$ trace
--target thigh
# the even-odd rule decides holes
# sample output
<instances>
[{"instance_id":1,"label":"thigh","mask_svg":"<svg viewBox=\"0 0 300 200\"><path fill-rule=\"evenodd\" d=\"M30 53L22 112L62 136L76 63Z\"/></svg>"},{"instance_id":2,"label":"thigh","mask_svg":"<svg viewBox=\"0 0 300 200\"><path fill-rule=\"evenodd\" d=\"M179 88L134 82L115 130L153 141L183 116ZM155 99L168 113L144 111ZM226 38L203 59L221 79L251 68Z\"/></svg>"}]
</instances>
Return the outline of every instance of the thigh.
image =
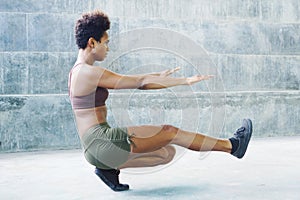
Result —
<instances>
[{"instance_id":1,"label":"thigh","mask_svg":"<svg viewBox=\"0 0 300 200\"><path fill-rule=\"evenodd\" d=\"M142 126L135 126L127 127L127 131L129 135L133 135L138 138L148 138L154 136L162 131L163 127L164 126L162 126L144 125Z\"/></svg>"},{"instance_id":2,"label":"thigh","mask_svg":"<svg viewBox=\"0 0 300 200\"><path fill-rule=\"evenodd\" d=\"M146 153L133 153L131 152L128 157L128 160L131 160L139 158L156 157L162 158L166 158L168 156L169 152L169 148L167 148L171 145L167 145L167 146L161 148L155 151Z\"/></svg>"},{"instance_id":3,"label":"thigh","mask_svg":"<svg viewBox=\"0 0 300 200\"><path fill-rule=\"evenodd\" d=\"M175 155L176 151L174 147L170 145L168 145L166 146L161 148L153 152L147 153L130 153L129 158L127 162L120 166L120 169L126 168L145 167L151 167L163 164L166 164L172 161Z\"/></svg>"},{"instance_id":4,"label":"thigh","mask_svg":"<svg viewBox=\"0 0 300 200\"><path fill-rule=\"evenodd\" d=\"M175 137L178 130L178 129L172 126L167 125L157 126L151 126L148 125L144 126L140 126L128 127L127 130L130 138L131 144L131 152L134 153L146 153L155 151L171 143L171 142L174 138Z\"/></svg>"}]
</instances>

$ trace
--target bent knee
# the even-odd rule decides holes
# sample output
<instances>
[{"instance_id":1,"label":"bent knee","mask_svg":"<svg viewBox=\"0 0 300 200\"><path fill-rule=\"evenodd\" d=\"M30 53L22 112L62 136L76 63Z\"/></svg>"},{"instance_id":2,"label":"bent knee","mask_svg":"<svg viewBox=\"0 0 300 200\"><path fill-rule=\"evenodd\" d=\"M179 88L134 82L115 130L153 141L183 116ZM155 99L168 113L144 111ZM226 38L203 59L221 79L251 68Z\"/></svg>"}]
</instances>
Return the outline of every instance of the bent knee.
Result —
<instances>
[{"instance_id":1,"label":"bent knee","mask_svg":"<svg viewBox=\"0 0 300 200\"><path fill-rule=\"evenodd\" d=\"M168 144L169 144L173 141L177 134L179 130L180 129L171 125L162 125L162 129L161 134L163 134L168 140Z\"/></svg>"},{"instance_id":2,"label":"bent knee","mask_svg":"<svg viewBox=\"0 0 300 200\"><path fill-rule=\"evenodd\" d=\"M162 125L162 130L167 132L176 133L178 132L179 128L176 127L171 125Z\"/></svg>"}]
</instances>

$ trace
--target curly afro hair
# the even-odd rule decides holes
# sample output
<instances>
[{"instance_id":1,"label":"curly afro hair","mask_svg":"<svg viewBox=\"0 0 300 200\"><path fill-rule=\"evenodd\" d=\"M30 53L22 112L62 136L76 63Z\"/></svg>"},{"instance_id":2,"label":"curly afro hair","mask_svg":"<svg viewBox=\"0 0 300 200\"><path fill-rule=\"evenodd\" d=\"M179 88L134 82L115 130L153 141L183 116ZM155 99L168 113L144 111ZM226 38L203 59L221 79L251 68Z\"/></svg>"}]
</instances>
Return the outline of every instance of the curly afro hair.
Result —
<instances>
[{"instance_id":1,"label":"curly afro hair","mask_svg":"<svg viewBox=\"0 0 300 200\"><path fill-rule=\"evenodd\" d=\"M76 43L79 49L85 49L87 45L89 38L93 38L99 42L105 31L107 31L110 27L110 21L107 15L101 11L97 10L92 12L86 13L84 13L81 18L77 20L75 28L75 33Z\"/></svg>"}]
</instances>

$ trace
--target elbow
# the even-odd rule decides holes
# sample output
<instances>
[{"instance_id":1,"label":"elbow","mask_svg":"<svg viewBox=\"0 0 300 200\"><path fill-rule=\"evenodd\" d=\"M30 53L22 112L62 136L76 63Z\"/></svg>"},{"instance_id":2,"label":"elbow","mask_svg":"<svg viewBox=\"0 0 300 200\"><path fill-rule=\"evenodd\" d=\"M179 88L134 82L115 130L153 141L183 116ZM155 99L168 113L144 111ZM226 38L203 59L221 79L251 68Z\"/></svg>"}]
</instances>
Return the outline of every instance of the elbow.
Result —
<instances>
[{"instance_id":1,"label":"elbow","mask_svg":"<svg viewBox=\"0 0 300 200\"><path fill-rule=\"evenodd\" d=\"M138 81L138 87L137 88L141 90L146 90L147 89L147 85L145 79L145 77L140 77Z\"/></svg>"},{"instance_id":2,"label":"elbow","mask_svg":"<svg viewBox=\"0 0 300 200\"><path fill-rule=\"evenodd\" d=\"M158 84L150 83L146 83L148 84L144 84L140 87L137 89L144 90L151 90L162 89L167 88L166 86Z\"/></svg>"},{"instance_id":3,"label":"elbow","mask_svg":"<svg viewBox=\"0 0 300 200\"><path fill-rule=\"evenodd\" d=\"M149 89L149 84L143 82L143 83L137 88L141 90L145 90Z\"/></svg>"},{"instance_id":4,"label":"elbow","mask_svg":"<svg viewBox=\"0 0 300 200\"><path fill-rule=\"evenodd\" d=\"M152 89L152 85L154 84L151 84L150 80L146 77L141 77L140 79L140 83L138 89L143 90L147 90Z\"/></svg>"},{"instance_id":5,"label":"elbow","mask_svg":"<svg viewBox=\"0 0 300 200\"><path fill-rule=\"evenodd\" d=\"M148 90L159 89L166 88L166 86L158 83L155 83L155 79L152 78L152 75L150 78L146 77L140 78L142 79L140 83L141 83L138 88L138 89L143 90Z\"/></svg>"},{"instance_id":6,"label":"elbow","mask_svg":"<svg viewBox=\"0 0 300 200\"><path fill-rule=\"evenodd\" d=\"M146 87L145 86L141 86L137 88L140 90L146 90Z\"/></svg>"}]
</instances>

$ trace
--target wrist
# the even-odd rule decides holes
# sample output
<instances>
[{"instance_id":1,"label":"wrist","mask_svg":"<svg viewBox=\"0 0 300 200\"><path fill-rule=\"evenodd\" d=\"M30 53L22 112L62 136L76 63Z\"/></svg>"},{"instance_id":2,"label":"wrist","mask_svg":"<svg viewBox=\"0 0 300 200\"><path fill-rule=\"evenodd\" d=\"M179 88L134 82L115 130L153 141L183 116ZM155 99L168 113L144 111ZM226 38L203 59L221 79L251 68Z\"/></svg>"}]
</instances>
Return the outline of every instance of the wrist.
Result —
<instances>
[{"instance_id":1,"label":"wrist","mask_svg":"<svg viewBox=\"0 0 300 200\"><path fill-rule=\"evenodd\" d=\"M181 85L188 85L188 80L187 79L189 78L182 78L181 83Z\"/></svg>"}]
</instances>

